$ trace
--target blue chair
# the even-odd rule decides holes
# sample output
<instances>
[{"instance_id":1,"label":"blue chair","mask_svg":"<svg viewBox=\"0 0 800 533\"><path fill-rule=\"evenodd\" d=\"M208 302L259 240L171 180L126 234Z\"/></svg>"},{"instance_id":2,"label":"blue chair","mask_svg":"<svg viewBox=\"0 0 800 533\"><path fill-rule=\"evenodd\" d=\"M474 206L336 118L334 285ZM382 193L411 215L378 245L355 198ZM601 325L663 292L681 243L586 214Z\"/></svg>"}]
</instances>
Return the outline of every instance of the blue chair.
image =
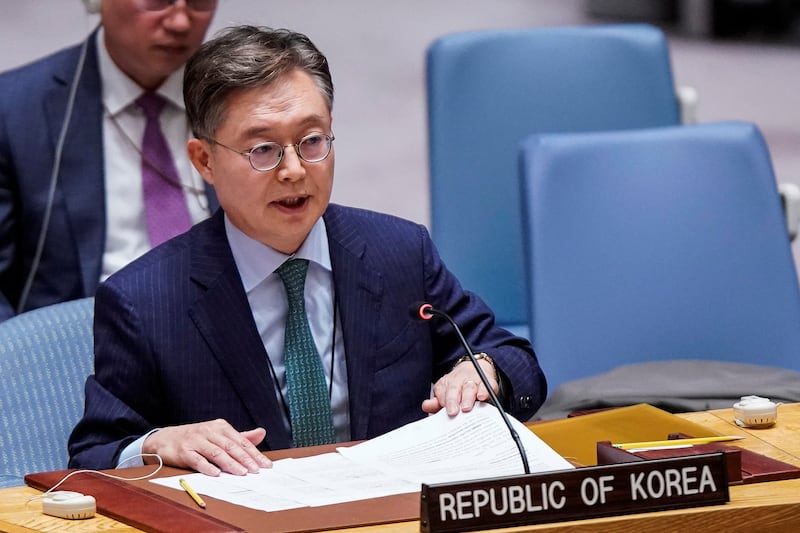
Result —
<instances>
[{"instance_id":1,"label":"blue chair","mask_svg":"<svg viewBox=\"0 0 800 533\"><path fill-rule=\"evenodd\" d=\"M749 123L733 122L631 131L534 135L524 141L520 157L524 224L529 237L526 249L532 340L552 392L565 381L592 376L624 364L646 361L693 359L753 364L800 371L800 290L768 150L757 127ZM667 377L650 376L656 382Z\"/></svg>"},{"instance_id":2,"label":"blue chair","mask_svg":"<svg viewBox=\"0 0 800 533\"><path fill-rule=\"evenodd\" d=\"M445 262L467 288L477 293L492 306L500 325L527 337L527 322L522 247L523 238L517 184L517 149L522 139L530 133L638 128L680 124L681 116L670 66L667 44L661 31L651 25L619 25L479 31L447 35L432 43L427 54L427 81L431 210L431 233Z\"/></svg>"},{"instance_id":3,"label":"blue chair","mask_svg":"<svg viewBox=\"0 0 800 533\"><path fill-rule=\"evenodd\" d=\"M93 370L93 298L86 298L40 308L18 315L0 324L0 488L25 484L23 478L26 473L65 469L68 459L67 442L70 432L83 413L85 379Z\"/></svg>"}]
</instances>

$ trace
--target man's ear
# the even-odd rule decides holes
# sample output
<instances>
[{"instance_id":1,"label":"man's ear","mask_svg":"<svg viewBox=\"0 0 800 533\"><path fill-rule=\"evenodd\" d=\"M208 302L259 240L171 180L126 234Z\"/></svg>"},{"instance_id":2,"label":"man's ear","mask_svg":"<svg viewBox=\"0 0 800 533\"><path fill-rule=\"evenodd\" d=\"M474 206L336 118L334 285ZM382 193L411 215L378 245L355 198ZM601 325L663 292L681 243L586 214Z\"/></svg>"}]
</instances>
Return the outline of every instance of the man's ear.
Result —
<instances>
[{"instance_id":1,"label":"man's ear","mask_svg":"<svg viewBox=\"0 0 800 533\"><path fill-rule=\"evenodd\" d=\"M187 151L189 159L195 168L207 183L214 186L214 178L210 144L205 140L196 138L192 138L187 141Z\"/></svg>"}]
</instances>

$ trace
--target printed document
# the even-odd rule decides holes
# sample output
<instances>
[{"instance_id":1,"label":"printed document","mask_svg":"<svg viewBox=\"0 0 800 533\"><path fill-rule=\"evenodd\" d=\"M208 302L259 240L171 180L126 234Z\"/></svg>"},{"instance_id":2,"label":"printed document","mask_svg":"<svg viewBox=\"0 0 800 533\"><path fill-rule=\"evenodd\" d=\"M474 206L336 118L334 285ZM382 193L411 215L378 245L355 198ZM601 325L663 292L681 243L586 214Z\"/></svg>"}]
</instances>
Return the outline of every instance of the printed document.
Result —
<instances>
[{"instance_id":1,"label":"printed document","mask_svg":"<svg viewBox=\"0 0 800 533\"><path fill-rule=\"evenodd\" d=\"M216 478L197 473L151 480L155 483L181 490L178 480L183 477L196 492L231 503L266 511L325 505L419 491L422 483L432 484L516 475L524 472L518 449L495 406L479 403L471 412L449 417L444 410L371 440L349 447L339 447L336 452L298 459L275 460L272 468L263 469L257 474L238 476L223 474ZM574 467L516 419L509 417L522 442L532 473L569 469Z\"/></svg>"}]
</instances>

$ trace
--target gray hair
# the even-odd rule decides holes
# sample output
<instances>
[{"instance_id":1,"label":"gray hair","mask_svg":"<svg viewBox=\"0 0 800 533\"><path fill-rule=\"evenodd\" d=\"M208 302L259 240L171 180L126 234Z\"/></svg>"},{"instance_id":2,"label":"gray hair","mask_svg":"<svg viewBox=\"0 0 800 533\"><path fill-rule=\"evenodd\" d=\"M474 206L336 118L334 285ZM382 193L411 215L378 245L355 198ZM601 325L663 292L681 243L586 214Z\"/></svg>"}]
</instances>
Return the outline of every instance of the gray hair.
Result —
<instances>
[{"instance_id":1,"label":"gray hair","mask_svg":"<svg viewBox=\"0 0 800 533\"><path fill-rule=\"evenodd\" d=\"M224 120L228 97L235 91L268 86L287 73L298 68L308 73L317 85L331 110L333 103L333 85L327 60L306 35L289 30L244 25L225 29L213 39L203 44L187 63L185 68L183 91L189 125L195 137L211 139Z\"/></svg>"}]
</instances>

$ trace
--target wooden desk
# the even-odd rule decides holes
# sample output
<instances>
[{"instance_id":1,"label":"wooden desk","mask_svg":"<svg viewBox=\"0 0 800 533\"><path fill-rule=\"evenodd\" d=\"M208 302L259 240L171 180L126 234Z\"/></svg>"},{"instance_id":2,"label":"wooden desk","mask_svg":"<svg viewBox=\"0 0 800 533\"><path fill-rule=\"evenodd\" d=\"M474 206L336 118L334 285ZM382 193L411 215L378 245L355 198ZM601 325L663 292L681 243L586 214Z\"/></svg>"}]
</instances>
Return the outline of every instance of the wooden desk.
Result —
<instances>
[{"instance_id":1,"label":"wooden desk","mask_svg":"<svg viewBox=\"0 0 800 533\"><path fill-rule=\"evenodd\" d=\"M606 531L626 532L691 530L698 531L745 530L757 531L766 530L779 531L800 530L800 479L734 486L730 487L730 502L724 505L629 515L605 518L510 528L499 530L507 533L567 531L580 533ZM682 417L704 425L723 434L747 435L746 439L736 442L737 445L795 465L800 466L800 403L780 406L778 412L778 425L770 429L748 430L737 427L733 422L733 409L681 414ZM41 514L41 504L37 502L26 505L27 500L40 492L26 486L0 490L0 532L15 533L58 532L69 531L78 533L139 532L139 530L100 515L88 520L68 522ZM419 531L419 522L414 521L347 529L347 532L411 533Z\"/></svg>"}]
</instances>

